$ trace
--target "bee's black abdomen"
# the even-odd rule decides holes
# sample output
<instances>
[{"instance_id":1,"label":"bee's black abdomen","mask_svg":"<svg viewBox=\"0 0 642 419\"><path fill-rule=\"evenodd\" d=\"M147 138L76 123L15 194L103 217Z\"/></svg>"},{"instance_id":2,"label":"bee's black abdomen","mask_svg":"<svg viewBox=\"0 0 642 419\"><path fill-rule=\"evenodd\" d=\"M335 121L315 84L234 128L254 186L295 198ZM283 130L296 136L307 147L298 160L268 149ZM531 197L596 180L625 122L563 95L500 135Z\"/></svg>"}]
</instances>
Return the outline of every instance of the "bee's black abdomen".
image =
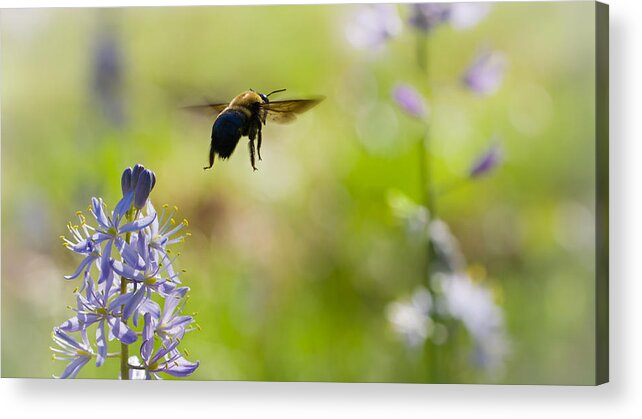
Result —
<instances>
[{"instance_id":1,"label":"bee's black abdomen","mask_svg":"<svg viewBox=\"0 0 642 419\"><path fill-rule=\"evenodd\" d=\"M226 159L232 154L243 132L243 128L247 123L247 118L245 114L237 110L229 109L219 115L215 121L212 128L211 146L212 150L222 158Z\"/></svg>"}]
</instances>

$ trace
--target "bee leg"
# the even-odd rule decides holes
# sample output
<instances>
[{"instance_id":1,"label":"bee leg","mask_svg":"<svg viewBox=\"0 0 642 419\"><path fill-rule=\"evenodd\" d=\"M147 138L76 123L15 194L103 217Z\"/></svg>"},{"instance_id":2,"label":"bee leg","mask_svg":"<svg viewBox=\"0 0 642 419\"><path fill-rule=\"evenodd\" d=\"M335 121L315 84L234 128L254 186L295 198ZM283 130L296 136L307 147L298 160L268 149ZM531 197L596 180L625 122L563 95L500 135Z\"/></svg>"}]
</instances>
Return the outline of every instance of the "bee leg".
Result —
<instances>
[{"instance_id":1,"label":"bee leg","mask_svg":"<svg viewBox=\"0 0 642 419\"><path fill-rule=\"evenodd\" d=\"M203 167L204 170L210 169L213 165L215 157L215 151L213 146L210 147L209 160L209 166Z\"/></svg>"},{"instance_id":2,"label":"bee leg","mask_svg":"<svg viewBox=\"0 0 642 419\"><path fill-rule=\"evenodd\" d=\"M262 137L261 126L259 123L258 132L258 139L257 148L258 160L262 160L260 152L262 141Z\"/></svg>"},{"instance_id":3,"label":"bee leg","mask_svg":"<svg viewBox=\"0 0 642 419\"><path fill-rule=\"evenodd\" d=\"M250 139L249 144L249 148L251 165L254 171L258 170L257 169L255 165L255 151L254 140L252 139Z\"/></svg>"}]
</instances>

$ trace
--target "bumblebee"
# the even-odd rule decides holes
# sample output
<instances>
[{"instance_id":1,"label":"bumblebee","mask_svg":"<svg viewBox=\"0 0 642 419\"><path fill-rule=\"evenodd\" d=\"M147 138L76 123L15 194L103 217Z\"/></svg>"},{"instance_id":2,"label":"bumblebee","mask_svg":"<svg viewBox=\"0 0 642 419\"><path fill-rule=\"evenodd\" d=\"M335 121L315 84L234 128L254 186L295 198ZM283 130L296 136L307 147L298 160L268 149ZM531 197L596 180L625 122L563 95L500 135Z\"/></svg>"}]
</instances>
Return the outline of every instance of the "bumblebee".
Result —
<instances>
[{"instance_id":1,"label":"bumblebee","mask_svg":"<svg viewBox=\"0 0 642 419\"><path fill-rule=\"evenodd\" d=\"M279 89L266 94L258 93L251 89L236 96L231 102L190 106L186 108L196 110L207 111L217 116L212 127L211 142L209 156L209 166L204 167L205 171L213 166L216 154L222 159L228 159L235 149L241 137L246 136L249 140L250 166L256 171L256 157L261 161L262 127L268 121L279 123L288 123L296 120L296 115L309 110L323 100L323 97L307 99L286 100L270 102L269 97L273 94L285 91L287 89ZM255 140L258 141L255 149Z\"/></svg>"}]
</instances>

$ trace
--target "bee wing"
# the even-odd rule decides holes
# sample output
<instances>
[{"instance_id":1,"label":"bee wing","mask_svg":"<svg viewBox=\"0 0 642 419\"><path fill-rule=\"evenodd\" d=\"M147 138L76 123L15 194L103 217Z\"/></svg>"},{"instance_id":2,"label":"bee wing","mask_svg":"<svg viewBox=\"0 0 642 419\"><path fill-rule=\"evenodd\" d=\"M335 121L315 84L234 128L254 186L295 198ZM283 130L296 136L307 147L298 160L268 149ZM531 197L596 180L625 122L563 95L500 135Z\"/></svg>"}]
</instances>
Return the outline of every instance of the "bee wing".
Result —
<instances>
[{"instance_id":1,"label":"bee wing","mask_svg":"<svg viewBox=\"0 0 642 419\"><path fill-rule=\"evenodd\" d=\"M194 105L181 107L181 109L185 109L190 111L199 113L204 114L210 116L215 116L222 112L230 103L217 103L215 104L213 103L211 104Z\"/></svg>"},{"instance_id":2,"label":"bee wing","mask_svg":"<svg viewBox=\"0 0 642 419\"><path fill-rule=\"evenodd\" d=\"M267 111L267 120L277 123L288 123L293 121L296 119L296 115L304 112L315 106L323 100L323 96L318 98L306 99L290 100L276 101L265 104L261 107Z\"/></svg>"}]
</instances>

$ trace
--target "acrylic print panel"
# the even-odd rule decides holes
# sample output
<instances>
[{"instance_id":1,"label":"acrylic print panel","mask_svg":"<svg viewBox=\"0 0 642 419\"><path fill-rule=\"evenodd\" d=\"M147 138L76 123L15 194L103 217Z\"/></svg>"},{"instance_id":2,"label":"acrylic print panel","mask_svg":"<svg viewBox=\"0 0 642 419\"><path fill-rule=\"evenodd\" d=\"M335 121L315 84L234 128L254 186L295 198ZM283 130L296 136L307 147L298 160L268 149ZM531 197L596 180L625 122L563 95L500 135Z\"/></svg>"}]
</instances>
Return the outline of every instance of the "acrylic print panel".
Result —
<instances>
[{"instance_id":1,"label":"acrylic print panel","mask_svg":"<svg viewBox=\"0 0 642 419\"><path fill-rule=\"evenodd\" d=\"M30 9L0 11L2 114L2 377L127 378L153 379L590 385L608 380L607 304L608 133L608 19L606 7L590 2L478 3Z\"/></svg>"}]
</instances>

